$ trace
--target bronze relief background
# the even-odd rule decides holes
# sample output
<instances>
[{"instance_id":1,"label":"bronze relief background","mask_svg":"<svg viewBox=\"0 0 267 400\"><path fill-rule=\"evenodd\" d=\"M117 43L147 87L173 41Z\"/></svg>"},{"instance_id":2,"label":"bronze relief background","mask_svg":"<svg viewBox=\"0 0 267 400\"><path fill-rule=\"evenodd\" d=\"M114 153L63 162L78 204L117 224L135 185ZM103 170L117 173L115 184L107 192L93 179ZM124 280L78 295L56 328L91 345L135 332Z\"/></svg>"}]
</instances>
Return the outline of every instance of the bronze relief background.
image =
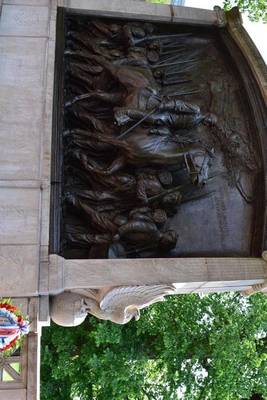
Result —
<instances>
[{"instance_id":1,"label":"bronze relief background","mask_svg":"<svg viewBox=\"0 0 267 400\"><path fill-rule=\"evenodd\" d=\"M261 156L252 116L240 77L216 29L199 28L95 18L66 14L64 22L64 39L61 43L61 75L64 69L61 88L62 114L59 145L62 155L60 170L60 252L66 258L115 258L198 256L256 255L261 251L259 242L255 241L262 229L261 214L262 180Z\"/></svg>"}]
</instances>

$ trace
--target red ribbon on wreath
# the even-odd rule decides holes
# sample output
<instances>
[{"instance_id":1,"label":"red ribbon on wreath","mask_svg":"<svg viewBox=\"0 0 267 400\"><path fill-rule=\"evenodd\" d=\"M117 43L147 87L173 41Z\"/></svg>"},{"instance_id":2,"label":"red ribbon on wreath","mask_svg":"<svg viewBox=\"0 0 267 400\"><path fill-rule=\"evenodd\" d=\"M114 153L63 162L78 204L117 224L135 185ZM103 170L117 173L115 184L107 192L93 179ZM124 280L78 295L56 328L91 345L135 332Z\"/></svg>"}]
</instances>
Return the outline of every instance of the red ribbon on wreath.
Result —
<instances>
[{"instance_id":1,"label":"red ribbon on wreath","mask_svg":"<svg viewBox=\"0 0 267 400\"><path fill-rule=\"evenodd\" d=\"M0 353L6 354L10 353L11 350L15 350L19 345L22 337L29 332L29 321L23 317L19 309L15 306L11 304L10 300L1 300L0 305Z\"/></svg>"}]
</instances>

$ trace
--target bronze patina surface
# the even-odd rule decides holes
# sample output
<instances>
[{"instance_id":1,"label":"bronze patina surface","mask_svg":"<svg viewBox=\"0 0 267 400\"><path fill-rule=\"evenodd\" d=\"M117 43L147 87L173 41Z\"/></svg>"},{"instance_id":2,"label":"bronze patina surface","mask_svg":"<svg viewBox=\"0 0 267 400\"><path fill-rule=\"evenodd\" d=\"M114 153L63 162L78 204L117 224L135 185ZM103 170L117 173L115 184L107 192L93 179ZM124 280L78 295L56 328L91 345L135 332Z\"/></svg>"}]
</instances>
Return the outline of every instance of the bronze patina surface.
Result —
<instances>
[{"instance_id":1,"label":"bronze patina surface","mask_svg":"<svg viewBox=\"0 0 267 400\"><path fill-rule=\"evenodd\" d=\"M253 238L261 229L258 200L261 196L262 164L255 128L241 80L215 29L180 27L176 25L167 25L66 15L62 62L64 77L62 84L62 100L64 108L60 133L63 158L61 173L61 254L66 258L116 258L198 256L241 256L258 255L261 250Z\"/></svg>"}]
</instances>

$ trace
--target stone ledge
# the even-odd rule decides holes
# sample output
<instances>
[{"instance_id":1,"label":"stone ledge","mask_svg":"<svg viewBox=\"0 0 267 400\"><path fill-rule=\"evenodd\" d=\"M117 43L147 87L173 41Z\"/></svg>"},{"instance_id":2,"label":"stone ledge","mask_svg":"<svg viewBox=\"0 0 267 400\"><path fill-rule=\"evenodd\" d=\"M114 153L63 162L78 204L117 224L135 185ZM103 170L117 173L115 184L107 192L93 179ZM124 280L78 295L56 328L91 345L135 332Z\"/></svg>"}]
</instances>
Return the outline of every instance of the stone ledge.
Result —
<instances>
[{"instance_id":1,"label":"stone ledge","mask_svg":"<svg viewBox=\"0 0 267 400\"><path fill-rule=\"evenodd\" d=\"M138 1L124 0L125 1L117 0L64 0L62 5L73 12L85 13L89 15L116 17L132 19L141 19L143 20L169 22L171 21L171 13L169 5L155 4Z\"/></svg>"},{"instance_id":2,"label":"stone ledge","mask_svg":"<svg viewBox=\"0 0 267 400\"><path fill-rule=\"evenodd\" d=\"M1 1L4 3L2 4L13 5L19 5L36 6L49 6L50 4L50 0L4 0L0 0L1 3Z\"/></svg>"},{"instance_id":3,"label":"stone ledge","mask_svg":"<svg viewBox=\"0 0 267 400\"><path fill-rule=\"evenodd\" d=\"M175 6L177 7L172 7L173 11L173 13L172 22L177 23L183 24L202 25L217 25L218 20L216 11L187 7L181 7Z\"/></svg>"},{"instance_id":4,"label":"stone ledge","mask_svg":"<svg viewBox=\"0 0 267 400\"><path fill-rule=\"evenodd\" d=\"M218 20L219 17L217 11L208 10L190 7L175 6L163 4L154 4L141 1L123 0L125 1L117 0L58 0L58 6L65 7L71 11L74 12L84 13L88 15L94 15L112 17L117 17L131 19L137 19L153 21L178 23L183 24L204 25L218 25L220 24Z\"/></svg>"},{"instance_id":5,"label":"stone ledge","mask_svg":"<svg viewBox=\"0 0 267 400\"><path fill-rule=\"evenodd\" d=\"M240 258L233 258L229 257L221 258L200 258L128 259L97 259L65 259L57 255L53 254L49 256L49 294L57 294L65 290L88 288L98 288L106 286L115 286L171 283L178 284L179 289L191 289L191 291L203 288L208 291L217 291L217 289L235 290L255 284L262 283L267 276L266 262L259 258L246 257Z\"/></svg>"}]
</instances>

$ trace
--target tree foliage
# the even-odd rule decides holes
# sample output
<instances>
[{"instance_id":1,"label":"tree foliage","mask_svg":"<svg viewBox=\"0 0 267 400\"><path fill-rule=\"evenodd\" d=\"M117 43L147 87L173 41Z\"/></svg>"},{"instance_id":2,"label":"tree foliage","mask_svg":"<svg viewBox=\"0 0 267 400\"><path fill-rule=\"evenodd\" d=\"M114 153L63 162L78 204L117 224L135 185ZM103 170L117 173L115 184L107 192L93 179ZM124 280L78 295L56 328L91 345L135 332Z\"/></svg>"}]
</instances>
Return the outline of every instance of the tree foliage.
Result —
<instances>
[{"instance_id":1,"label":"tree foliage","mask_svg":"<svg viewBox=\"0 0 267 400\"><path fill-rule=\"evenodd\" d=\"M267 352L266 348L267 316L267 297L258 294L247 299L238 294L229 294L204 296L191 295L170 296L166 302L157 304L143 312L140 321L121 326L88 317L84 324L75 328L64 328L54 325L44 329L42 341L41 400L66 400L78 397L82 400L146 400L161 399L165 400L179 399L183 392L184 400L226 400L249 399L253 393L258 393L267 399Z\"/></svg>"},{"instance_id":2,"label":"tree foliage","mask_svg":"<svg viewBox=\"0 0 267 400\"><path fill-rule=\"evenodd\" d=\"M260 21L267 22L267 0L224 0L224 6L225 10L230 10L233 6L238 6L241 12L244 12L249 16L250 20L255 21L255 22Z\"/></svg>"}]
</instances>

